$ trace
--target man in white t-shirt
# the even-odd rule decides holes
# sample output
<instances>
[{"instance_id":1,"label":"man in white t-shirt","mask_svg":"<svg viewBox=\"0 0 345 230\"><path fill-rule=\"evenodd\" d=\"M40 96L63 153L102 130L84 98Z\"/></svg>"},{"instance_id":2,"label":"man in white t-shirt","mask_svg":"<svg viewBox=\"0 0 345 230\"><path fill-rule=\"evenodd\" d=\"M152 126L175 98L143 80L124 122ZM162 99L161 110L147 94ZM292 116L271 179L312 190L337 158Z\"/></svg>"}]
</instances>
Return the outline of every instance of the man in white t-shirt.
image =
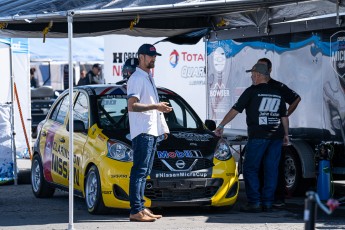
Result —
<instances>
[{"instance_id":1,"label":"man in white t-shirt","mask_svg":"<svg viewBox=\"0 0 345 230\"><path fill-rule=\"evenodd\" d=\"M127 85L128 106L130 129L130 133L132 141L133 155L133 164L130 175L130 181L129 194L131 210L130 213L130 221L148 222L152 222L162 217L161 215L156 215L144 206L144 193L147 177L150 173L152 168L157 141L158 137L164 135L165 140L168 136L169 130L163 114L172 111L167 102L160 102L157 91L150 69L154 68L156 56L162 56L156 50L154 46L149 44L143 44L138 51L139 65L129 79Z\"/></svg>"}]
</instances>

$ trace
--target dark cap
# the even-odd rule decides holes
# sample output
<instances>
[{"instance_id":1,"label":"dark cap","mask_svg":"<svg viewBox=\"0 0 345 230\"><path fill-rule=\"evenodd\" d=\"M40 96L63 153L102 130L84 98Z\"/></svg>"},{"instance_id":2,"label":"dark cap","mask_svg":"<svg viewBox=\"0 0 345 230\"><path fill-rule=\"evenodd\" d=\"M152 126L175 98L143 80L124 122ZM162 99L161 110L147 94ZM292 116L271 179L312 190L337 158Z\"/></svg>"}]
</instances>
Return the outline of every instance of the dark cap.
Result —
<instances>
[{"instance_id":1,"label":"dark cap","mask_svg":"<svg viewBox=\"0 0 345 230\"><path fill-rule=\"evenodd\" d=\"M247 72L257 72L266 76L269 76L269 73L268 68L266 64L259 63L255 64L252 68L253 69L247 70L245 71Z\"/></svg>"},{"instance_id":2,"label":"dark cap","mask_svg":"<svg viewBox=\"0 0 345 230\"><path fill-rule=\"evenodd\" d=\"M101 70L101 65L97 63L93 65L92 68L99 68L97 69Z\"/></svg>"},{"instance_id":3,"label":"dark cap","mask_svg":"<svg viewBox=\"0 0 345 230\"><path fill-rule=\"evenodd\" d=\"M161 56L161 54L156 52L156 48L153 45L149 44L144 44L140 46L138 50L138 55L141 54L152 56Z\"/></svg>"}]
</instances>

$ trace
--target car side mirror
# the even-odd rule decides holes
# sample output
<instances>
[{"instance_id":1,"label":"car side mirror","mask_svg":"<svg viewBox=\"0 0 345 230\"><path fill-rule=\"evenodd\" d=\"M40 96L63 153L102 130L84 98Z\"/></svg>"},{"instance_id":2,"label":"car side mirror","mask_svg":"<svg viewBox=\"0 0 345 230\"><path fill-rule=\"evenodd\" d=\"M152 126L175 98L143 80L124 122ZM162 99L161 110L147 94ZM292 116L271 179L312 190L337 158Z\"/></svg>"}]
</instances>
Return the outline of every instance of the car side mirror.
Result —
<instances>
[{"instance_id":1,"label":"car side mirror","mask_svg":"<svg viewBox=\"0 0 345 230\"><path fill-rule=\"evenodd\" d=\"M214 131L216 129L216 125L215 121L211 120L205 120L205 124L207 128L211 131Z\"/></svg>"},{"instance_id":2,"label":"car side mirror","mask_svg":"<svg viewBox=\"0 0 345 230\"><path fill-rule=\"evenodd\" d=\"M86 132L85 126L83 121L79 120L74 120L74 132ZM69 131L69 121L67 124L67 131Z\"/></svg>"}]
</instances>

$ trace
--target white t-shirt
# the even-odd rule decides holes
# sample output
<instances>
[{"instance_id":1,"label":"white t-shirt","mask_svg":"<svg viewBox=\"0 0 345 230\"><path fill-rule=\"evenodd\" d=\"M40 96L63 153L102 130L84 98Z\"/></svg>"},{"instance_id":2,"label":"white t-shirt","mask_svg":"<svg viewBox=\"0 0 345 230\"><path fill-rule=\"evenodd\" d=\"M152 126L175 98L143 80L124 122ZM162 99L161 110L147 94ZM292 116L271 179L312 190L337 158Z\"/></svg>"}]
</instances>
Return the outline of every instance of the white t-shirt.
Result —
<instances>
[{"instance_id":1,"label":"white t-shirt","mask_svg":"<svg viewBox=\"0 0 345 230\"><path fill-rule=\"evenodd\" d=\"M142 133L149 134L155 136L159 136L165 133L170 133L167 125L165 119L163 112L159 112L158 110L150 110L143 112L129 112L130 131L131 135L131 139ZM128 98L132 97L136 97L141 104L155 104L159 103L159 99L156 87L153 79L151 73L149 74L138 67L137 67L135 72L132 74L127 83L127 94Z\"/></svg>"}]
</instances>

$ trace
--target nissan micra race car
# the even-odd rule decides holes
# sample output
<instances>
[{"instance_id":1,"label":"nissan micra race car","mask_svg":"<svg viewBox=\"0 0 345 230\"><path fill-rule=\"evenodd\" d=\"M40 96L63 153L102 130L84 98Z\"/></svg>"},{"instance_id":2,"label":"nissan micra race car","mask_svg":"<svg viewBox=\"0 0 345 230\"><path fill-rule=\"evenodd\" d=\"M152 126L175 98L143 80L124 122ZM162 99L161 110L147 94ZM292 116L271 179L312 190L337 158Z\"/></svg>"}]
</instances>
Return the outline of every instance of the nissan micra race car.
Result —
<instances>
[{"instance_id":1,"label":"nissan micra race car","mask_svg":"<svg viewBox=\"0 0 345 230\"><path fill-rule=\"evenodd\" d=\"M85 198L88 210L92 214L103 213L109 208L129 208L129 178L132 165L132 153L128 119L126 85L91 85L74 88L73 102L74 108L74 148L73 159L69 159L69 98L68 91L63 92L52 106L46 118L38 126L38 137L35 143L31 171L32 189L35 196L39 198L52 197L56 188L68 190L69 178L69 161L73 161L74 169L74 188L75 194ZM238 176L235 162L227 142L215 136L211 130L215 130L215 122L206 120L207 127L183 98L168 89L158 88L160 100L167 102L173 107L173 111L165 115L170 131L168 139L158 143L152 171L147 180L145 192L145 206L150 207L183 206L232 206L236 202L239 189Z\"/></svg>"}]
</instances>

